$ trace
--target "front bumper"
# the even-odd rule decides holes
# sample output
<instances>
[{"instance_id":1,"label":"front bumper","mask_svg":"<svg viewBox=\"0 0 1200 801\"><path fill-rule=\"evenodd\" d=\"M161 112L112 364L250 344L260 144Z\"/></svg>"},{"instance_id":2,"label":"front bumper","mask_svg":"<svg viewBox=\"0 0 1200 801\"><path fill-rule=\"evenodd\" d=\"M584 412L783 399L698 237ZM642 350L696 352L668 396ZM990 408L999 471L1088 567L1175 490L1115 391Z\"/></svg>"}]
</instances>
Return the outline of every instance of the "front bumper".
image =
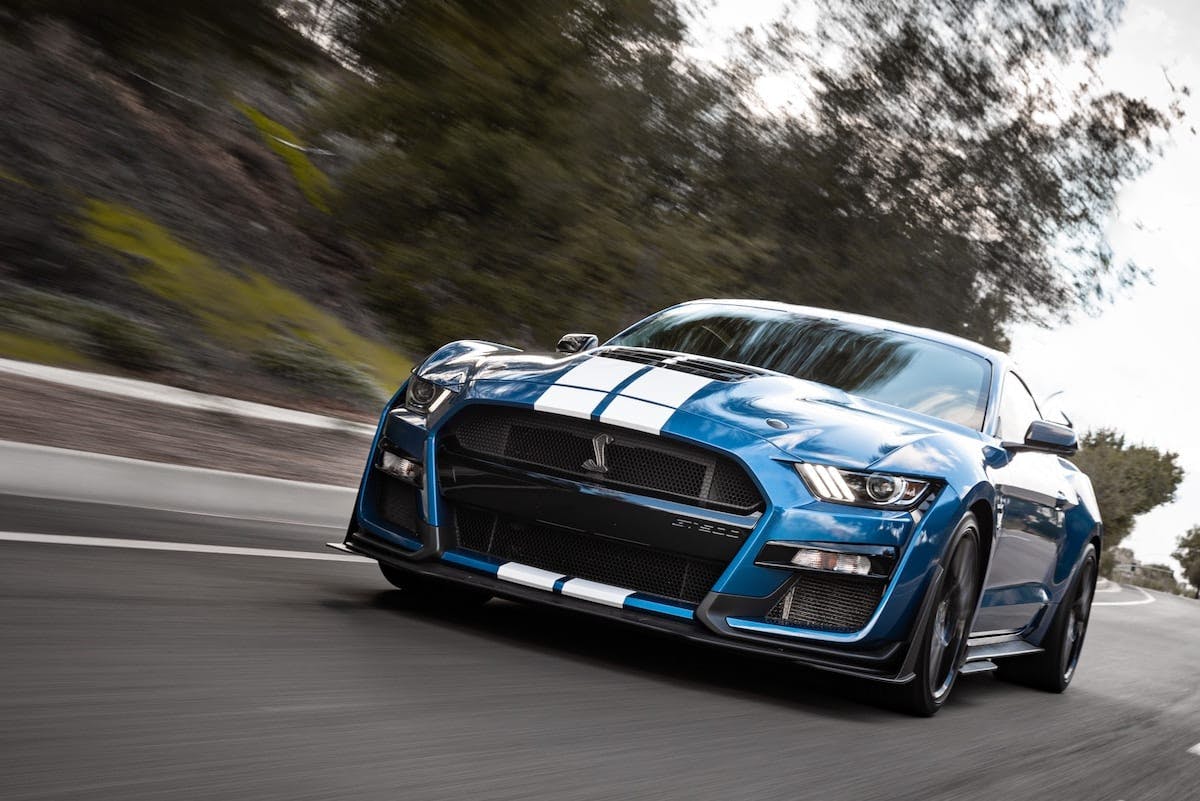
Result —
<instances>
[{"instance_id":1,"label":"front bumper","mask_svg":"<svg viewBox=\"0 0 1200 801\"><path fill-rule=\"evenodd\" d=\"M521 585L435 559L411 559L412 555L377 536L359 530L349 534L344 543L330 545L336 549L370 558L415 575L482 590L501 598L538 603L556 608L622 622L655 632L753 655L781 659L814 668L889 683L907 683L913 676L912 656L900 641L876 647L831 647L814 644L776 641L767 636L755 635L729 628L719 623L724 617L737 616L740 598L713 594L695 610L694 620L626 607L618 608ZM710 629L699 621L718 621ZM762 599L748 599L758 603Z\"/></svg>"}]
</instances>

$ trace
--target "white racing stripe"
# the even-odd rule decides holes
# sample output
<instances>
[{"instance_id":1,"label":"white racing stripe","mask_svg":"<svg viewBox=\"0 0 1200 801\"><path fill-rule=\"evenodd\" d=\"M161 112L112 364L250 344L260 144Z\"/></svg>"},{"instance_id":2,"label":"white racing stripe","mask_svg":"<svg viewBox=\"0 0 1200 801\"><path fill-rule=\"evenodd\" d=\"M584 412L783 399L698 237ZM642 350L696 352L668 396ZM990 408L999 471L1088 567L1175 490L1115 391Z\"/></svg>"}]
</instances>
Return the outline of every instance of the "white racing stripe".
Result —
<instances>
[{"instance_id":1,"label":"white racing stripe","mask_svg":"<svg viewBox=\"0 0 1200 801\"><path fill-rule=\"evenodd\" d=\"M550 386L538 399L535 403L535 410L554 413L586 419L590 419L592 412L606 397L606 392L563 386L555 384Z\"/></svg>"},{"instance_id":2,"label":"white racing stripe","mask_svg":"<svg viewBox=\"0 0 1200 801\"><path fill-rule=\"evenodd\" d=\"M593 357L568 371L556 381L554 385L564 385L608 392L639 371L645 368L645 364L601 357Z\"/></svg>"},{"instance_id":3,"label":"white racing stripe","mask_svg":"<svg viewBox=\"0 0 1200 801\"><path fill-rule=\"evenodd\" d=\"M341 554L228 546L162 541L44 534L20 532L0 532L0 541L113 548L263 557L325 561L356 562L364 563L373 561L363 557Z\"/></svg>"},{"instance_id":4,"label":"white racing stripe","mask_svg":"<svg viewBox=\"0 0 1200 801\"><path fill-rule=\"evenodd\" d=\"M1132 606L1149 604L1155 602L1155 598L1140 587L1133 586L1129 588L1140 592L1143 598L1132 601L1094 601L1092 606Z\"/></svg>"},{"instance_id":5,"label":"white racing stripe","mask_svg":"<svg viewBox=\"0 0 1200 801\"><path fill-rule=\"evenodd\" d=\"M521 585L544 590L553 590L555 584L563 575L514 562L509 562L500 566L497 572L498 578Z\"/></svg>"},{"instance_id":6,"label":"white racing stripe","mask_svg":"<svg viewBox=\"0 0 1200 801\"><path fill-rule=\"evenodd\" d=\"M677 408L699 391L711 383L710 379L684 372L656 367L638 378L621 391L620 395Z\"/></svg>"},{"instance_id":7,"label":"white racing stripe","mask_svg":"<svg viewBox=\"0 0 1200 801\"><path fill-rule=\"evenodd\" d=\"M583 579L576 578L568 581L564 584L561 591L563 595L618 608L622 608L626 599L633 594L633 591L620 588Z\"/></svg>"},{"instance_id":8,"label":"white racing stripe","mask_svg":"<svg viewBox=\"0 0 1200 801\"><path fill-rule=\"evenodd\" d=\"M667 421L674 413L676 409L618 395L605 409L600 418L601 422L647 432L653 434L658 434Z\"/></svg>"}]
</instances>

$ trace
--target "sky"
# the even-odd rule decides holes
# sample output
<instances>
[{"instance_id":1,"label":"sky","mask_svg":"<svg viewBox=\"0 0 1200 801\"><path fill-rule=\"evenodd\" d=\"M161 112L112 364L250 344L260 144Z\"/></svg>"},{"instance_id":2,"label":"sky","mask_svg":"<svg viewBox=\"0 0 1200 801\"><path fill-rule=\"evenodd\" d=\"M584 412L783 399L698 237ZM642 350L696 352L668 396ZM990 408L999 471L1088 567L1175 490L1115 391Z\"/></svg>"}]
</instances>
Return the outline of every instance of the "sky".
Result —
<instances>
[{"instance_id":1,"label":"sky","mask_svg":"<svg viewBox=\"0 0 1200 801\"><path fill-rule=\"evenodd\" d=\"M1175 502L1142 516L1125 544L1143 561L1174 564L1169 556L1179 535L1200 522L1200 425L1196 425L1192 399L1200 394L1200 208L1200 138L1191 128L1200 129L1200 105L1193 97L1186 107L1190 117L1175 127L1160 162L1120 192L1118 212L1110 222L1108 234L1118 259L1131 259L1154 272L1153 284L1141 284L1093 318L1084 317L1049 331L1028 326L1012 330L1012 354L1034 384L1048 392L1061 388L1078 429L1109 425L1125 433L1128 439L1176 452L1186 473ZM1130 0L1101 73L1111 86L1164 104L1169 89L1163 69L1176 86L1187 85L1200 93L1200 4L1192 0Z\"/></svg>"},{"instance_id":2,"label":"sky","mask_svg":"<svg viewBox=\"0 0 1200 801\"><path fill-rule=\"evenodd\" d=\"M1098 68L1108 86L1166 107L1171 83L1193 87L1194 95L1184 103L1190 117L1175 125L1162 157L1146 174L1122 188L1107 233L1119 264L1130 259L1153 272L1153 282L1140 284L1091 317L1082 315L1051 329L1023 325L1010 328L1011 352L1036 394L1042 397L1061 390L1060 400L1080 431L1103 426L1123 431L1130 443L1142 443L1178 453L1186 474L1175 501L1141 517L1125 543L1141 561L1177 565L1169 558L1178 537L1193 525L1200 525L1200 426L1193 422L1192 399L1200 395L1200 138L1191 128L1200 129L1200 51L1200 3L1195 0L1128 0L1109 55ZM789 4L801 25L812 18L811 3L780 0L715 0L693 30L695 55L718 61L724 51L723 39L734 30L768 24ZM773 76L757 86L764 104L802 112L804 94L798 77Z\"/></svg>"}]
</instances>

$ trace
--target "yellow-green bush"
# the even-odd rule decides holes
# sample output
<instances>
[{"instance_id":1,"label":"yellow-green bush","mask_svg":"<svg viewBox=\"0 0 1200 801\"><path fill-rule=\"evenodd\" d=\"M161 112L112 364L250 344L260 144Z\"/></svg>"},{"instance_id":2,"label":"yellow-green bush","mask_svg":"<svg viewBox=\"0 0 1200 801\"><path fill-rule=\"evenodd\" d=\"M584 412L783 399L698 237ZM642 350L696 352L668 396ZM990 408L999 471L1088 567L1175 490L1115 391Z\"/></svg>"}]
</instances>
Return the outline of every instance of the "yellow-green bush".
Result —
<instances>
[{"instance_id":1,"label":"yellow-green bush","mask_svg":"<svg viewBox=\"0 0 1200 801\"><path fill-rule=\"evenodd\" d=\"M177 240L167 229L129 207L89 199L82 210L84 236L91 242L131 257L131 278L144 288L197 318L216 341L246 353L257 353L267 343L283 338L309 343L350 365L359 365L384 388L393 389L410 369L412 363L391 349L351 331L338 318L258 272L245 266L237 273L226 269Z\"/></svg>"},{"instance_id":2,"label":"yellow-green bush","mask_svg":"<svg viewBox=\"0 0 1200 801\"><path fill-rule=\"evenodd\" d=\"M0 330L0 356L37 363L73 367L88 366L92 363L87 356L66 345L43 338L15 332Z\"/></svg>"},{"instance_id":3,"label":"yellow-green bush","mask_svg":"<svg viewBox=\"0 0 1200 801\"><path fill-rule=\"evenodd\" d=\"M330 210L330 200L333 194L333 187L328 177L317 168L303 151L286 144L302 145L300 138L287 127L271 119L246 103L236 102L235 106L255 127L264 141L286 164L307 200L317 209L328 214Z\"/></svg>"}]
</instances>

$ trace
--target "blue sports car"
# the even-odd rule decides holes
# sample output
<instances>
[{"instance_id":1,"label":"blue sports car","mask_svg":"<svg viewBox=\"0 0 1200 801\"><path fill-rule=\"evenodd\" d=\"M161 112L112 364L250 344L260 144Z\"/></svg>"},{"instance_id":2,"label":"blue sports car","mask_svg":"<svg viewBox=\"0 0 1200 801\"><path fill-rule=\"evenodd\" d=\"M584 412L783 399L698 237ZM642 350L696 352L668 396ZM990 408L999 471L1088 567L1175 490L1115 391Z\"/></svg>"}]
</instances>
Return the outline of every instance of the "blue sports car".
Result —
<instances>
[{"instance_id":1,"label":"blue sports car","mask_svg":"<svg viewBox=\"0 0 1200 801\"><path fill-rule=\"evenodd\" d=\"M389 582L442 604L479 604L494 596L569 608L688 638L892 684L897 702L913 713L930 716L944 704L959 674L984 671L1057 693L1068 687L1079 661L1096 579L1102 525L1090 482L1068 459L1078 447L1071 427L1044 419L1033 396L1006 355L952 336L866 317L760 301L705 300L681 304L648 317L602 345L594 334L564 335L554 355L536 355L486 341L459 341L444 346L420 364L383 412L345 541L331 546L376 559Z\"/></svg>"}]
</instances>

